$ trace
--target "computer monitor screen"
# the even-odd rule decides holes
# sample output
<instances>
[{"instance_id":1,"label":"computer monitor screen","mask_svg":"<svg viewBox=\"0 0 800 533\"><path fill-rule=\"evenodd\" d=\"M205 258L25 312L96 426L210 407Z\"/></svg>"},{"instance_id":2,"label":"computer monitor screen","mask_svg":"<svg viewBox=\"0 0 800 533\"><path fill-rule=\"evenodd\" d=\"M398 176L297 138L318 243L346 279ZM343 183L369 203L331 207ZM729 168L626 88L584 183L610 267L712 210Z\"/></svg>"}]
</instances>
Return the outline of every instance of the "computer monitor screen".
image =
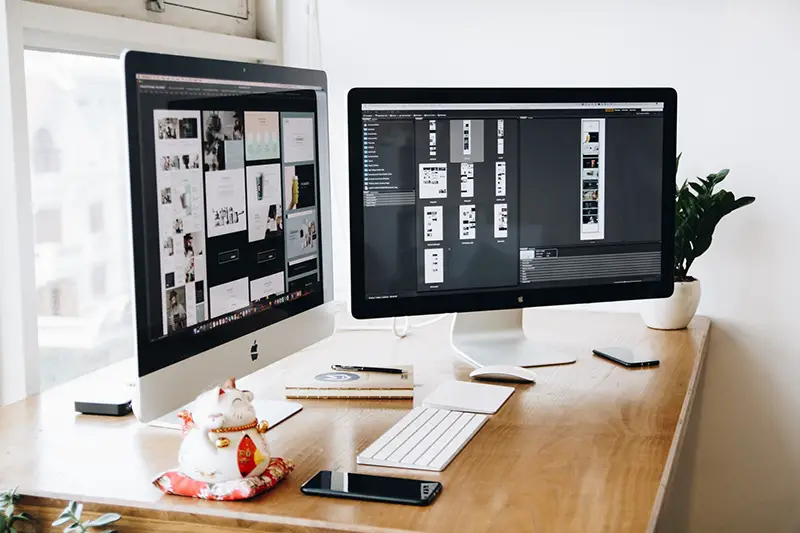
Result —
<instances>
[{"instance_id":1,"label":"computer monitor screen","mask_svg":"<svg viewBox=\"0 0 800 533\"><path fill-rule=\"evenodd\" d=\"M134 98L135 122L129 129L134 154L131 172L140 376L187 357L295 315L323 303L323 269L320 223L320 157L319 138L322 86L270 82L261 70L250 74L241 64L178 58L171 67L160 60L158 69L137 71L128 96ZM194 74L181 76L182 69Z\"/></svg>"},{"instance_id":2,"label":"computer monitor screen","mask_svg":"<svg viewBox=\"0 0 800 533\"><path fill-rule=\"evenodd\" d=\"M533 93L527 102L524 91L510 89L506 102L502 91L395 90L387 94L378 89L351 92L350 117L359 130L351 133L351 201L353 261L353 308L363 315L375 316L473 310L644 297L669 289L672 243L670 222L674 190L674 105L671 91L641 95L649 99L595 99L586 91L577 98L567 90Z\"/></svg>"}]
</instances>

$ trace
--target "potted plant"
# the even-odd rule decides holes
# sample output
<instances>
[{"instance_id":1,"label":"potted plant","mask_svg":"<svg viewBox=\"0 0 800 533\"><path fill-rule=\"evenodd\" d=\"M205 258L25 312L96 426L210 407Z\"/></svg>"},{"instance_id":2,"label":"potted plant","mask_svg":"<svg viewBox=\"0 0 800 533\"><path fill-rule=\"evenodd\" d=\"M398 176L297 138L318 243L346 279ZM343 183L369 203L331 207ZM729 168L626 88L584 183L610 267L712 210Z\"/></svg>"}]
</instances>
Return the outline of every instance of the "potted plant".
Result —
<instances>
[{"instance_id":1,"label":"potted plant","mask_svg":"<svg viewBox=\"0 0 800 533\"><path fill-rule=\"evenodd\" d=\"M699 177L694 181L685 180L679 188L676 184L675 250L673 276L675 285L673 295L668 298L647 301L641 314L647 326L654 329L671 330L686 328L696 312L701 294L700 282L688 273L695 260L709 249L715 228L722 218L737 209L753 203L756 198L747 196L736 199L734 194L724 189L714 190L728 175L729 169L723 169L715 174L711 174L704 178ZM676 161L676 171L680 160L680 154Z\"/></svg>"}]
</instances>

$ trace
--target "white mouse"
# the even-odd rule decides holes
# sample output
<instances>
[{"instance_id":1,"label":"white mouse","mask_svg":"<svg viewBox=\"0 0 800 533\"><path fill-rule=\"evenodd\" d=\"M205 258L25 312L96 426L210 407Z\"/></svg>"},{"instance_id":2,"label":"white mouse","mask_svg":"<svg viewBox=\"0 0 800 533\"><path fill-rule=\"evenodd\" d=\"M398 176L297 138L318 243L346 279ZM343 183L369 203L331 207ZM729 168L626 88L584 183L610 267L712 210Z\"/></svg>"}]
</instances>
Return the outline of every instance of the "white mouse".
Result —
<instances>
[{"instance_id":1,"label":"white mouse","mask_svg":"<svg viewBox=\"0 0 800 533\"><path fill-rule=\"evenodd\" d=\"M537 377L536 373L525 368L508 365L489 365L475 370L469 374L471 378L483 380L506 381L513 381L530 383L535 382Z\"/></svg>"}]
</instances>

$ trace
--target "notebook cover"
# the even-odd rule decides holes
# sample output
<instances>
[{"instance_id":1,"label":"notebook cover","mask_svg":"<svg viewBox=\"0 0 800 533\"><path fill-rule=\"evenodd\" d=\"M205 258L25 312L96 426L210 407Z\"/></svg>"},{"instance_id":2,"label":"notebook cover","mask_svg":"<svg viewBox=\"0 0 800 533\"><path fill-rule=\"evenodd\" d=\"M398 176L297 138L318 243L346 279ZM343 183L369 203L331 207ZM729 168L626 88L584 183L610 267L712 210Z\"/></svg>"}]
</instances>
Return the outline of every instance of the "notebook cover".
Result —
<instances>
[{"instance_id":1,"label":"notebook cover","mask_svg":"<svg viewBox=\"0 0 800 533\"><path fill-rule=\"evenodd\" d=\"M349 398L372 399L410 399L414 397L414 393L413 389L309 389L290 389L286 388L286 398L293 399L345 399Z\"/></svg>"},{"instance_id":2,"label":"notebook cover","mask_svg":"<svg viewBox=\"0 0 800 533\"><path fill-rule=\"evenodd\" d=\"M336 398L356 397L361 398L408 398L413 397L413 367L409 365L395 365L394 368L400 368L407 371L403 374L394 374L371 372L334 371L329 368L304 375L290 376L287 380L285 389L287 398L321 398L325 397Z\"/></svg>"}]
</instances>

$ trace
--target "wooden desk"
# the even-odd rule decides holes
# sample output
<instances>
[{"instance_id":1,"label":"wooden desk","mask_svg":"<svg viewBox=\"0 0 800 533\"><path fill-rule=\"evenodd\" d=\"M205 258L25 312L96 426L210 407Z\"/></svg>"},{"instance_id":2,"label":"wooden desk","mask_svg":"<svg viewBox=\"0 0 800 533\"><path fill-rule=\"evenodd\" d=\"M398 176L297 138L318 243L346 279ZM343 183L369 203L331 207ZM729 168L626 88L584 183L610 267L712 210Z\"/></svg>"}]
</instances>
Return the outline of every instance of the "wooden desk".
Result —
<instances>
[{"instance_id":1,"label":"wooden desk","mask_svg":"<svg viewBox=\"0 0 800 533\"><path fill-rule=\"evenodd\" d=\"M220 503L165 496L149 483L157 473L174 466L181 437L177 431L141 426L133 417L114 419L74 416L70 396L71 384L0 410L0 486L18 485L25 496L20 506L49 522L70 498L84 501L88 511L99 512L114 508L124 516L118 527L121 533L161 531L234 531L238 529L277 532L389 531L484 532L642 532L654 529L681 442L702 364L710 321L698 316L686 331L658 332L646 329L637 315L534 310L526 316L530 336L573 352L578 358L577 364L537 369L539 379L535 385L522 385L442 474L357 466L354 457L407 412L412 401L303 401L304 411L268 432L272 454L289 458L298 464L296 471L270 493L250 502ZM470 367L457 358L449 348L448 319L398 340L389 332L343 332L310 349L282 361L241 382L259 397L283 398L283 375L296 365L343 363L415 364L416 406L444 379L467 380ZM321 468L441 480L445 490L432 506L424 508L303 496L299 486ZM591 355L591 348L620 343L656 353L662 365L652 369L628 370Z\"/></svg>"}]
</instances>

